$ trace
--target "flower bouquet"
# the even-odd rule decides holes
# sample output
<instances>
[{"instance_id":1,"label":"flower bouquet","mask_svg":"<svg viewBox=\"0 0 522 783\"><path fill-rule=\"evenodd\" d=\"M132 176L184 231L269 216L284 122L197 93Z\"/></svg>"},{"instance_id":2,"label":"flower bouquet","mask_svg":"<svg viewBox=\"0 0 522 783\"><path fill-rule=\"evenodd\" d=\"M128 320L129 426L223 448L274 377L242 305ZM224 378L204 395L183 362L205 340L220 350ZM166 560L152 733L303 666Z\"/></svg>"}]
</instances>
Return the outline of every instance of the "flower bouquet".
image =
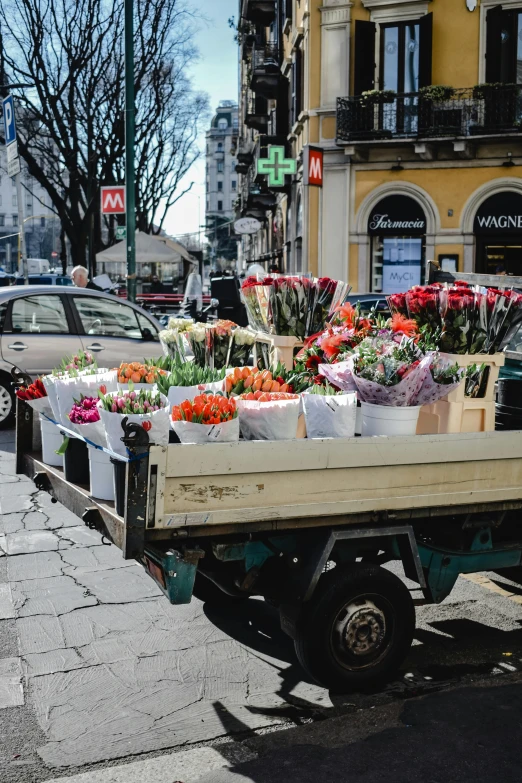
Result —
<instances>
[{"instance_id":1,"label":"flower bouquet","mask_svg":"<svg viewBox=\"0 0 522 783\"><path fill-rule=\"evenodd\" d=\"M440 298L442 289L438 286L415 286L405 294L405 300L409 318L415 321L419 329L426 326L433 330L441 329L442 325ZM392 297L388 297L388 302L391 298Z\"/></svg>"},{"instance_id":2,"label":"flower bouquet","mask_svg":"<svg viewBox=\"0 0 522 783\"><path fill-rule=\"evenodd\" d=\"M306 325L309 309L310 280L303 277L293 277L277 276L273 278L265 279L265 283L269 282L269 296L271 323L275 334L281 336L294 336L300 340L304 339L306 332Z\"/></svg>"},{"instance_id":3,"label":"flower bouquet","mask_svg":"<svg viewBox=\"0 0 522 783\"><path fill-rule=\"evenodd\" d=\"M48 416L52 415L52 411L48 396L47 391L41 379L37 378L33 383L27 386L21 386L15 390L16 396L27 403L32 408L39 413L43 413Z\"/></svg>"},{"instance_id":4,"label":"flower bouquet","mask_svg":"<svg viewBox=\"0 0 522 783\"><path fill-rule=\"evenodd\" d=\"M264 286L263 281L253 276L249 276L243 283L241 287L241 296L246 308L249 323L254 330L268 333L270 329L268 286Z\"/></svg>"},{"instance_id":5,"label":"flower bouquet","mask_svg":"<svg viewBox=\"0 0 522 783\"><path fill-rule=\"evenodd\" d=\"M239 421L235 399L228 399L220 394L204 393L195 397L193 401L185 400L178 406L174 406L171 413L172 427L182 443L235 442L239 441Z\"/></svg>"},{"instance_id":6,"label":"flower bouquet","mask_svg":"<svg viewBox=\"0 0 522 783\"><path fill-rule=\"evenodd\" d=\"M148 434L151 443L162 446L168 445L169 437L169 407L167 399L161 393L144 389L136 391L129 386L129 391L106 394L100 393L99 411L104 428L108 446L112 451L123 456L127 456L126 449L122 442L123 431L121 426L122 418L127 417L129 423L139 423Z\"/></svg>"},{"instance_id":7,"label":"flower bouquet","mask_svg":"<svg viewBox=\"0 0 522 783\"><path fill-rule=\"evenodd\" d=\"M69 427L86 439L99 446L105 447L107 443L104 429L100 415L99 407L100 398L98 397L81 395L79 400L74 400L73 405L67 416L70 422Z\"/></svg>"},{"instance_id":8,"label":"flower bouquet","mask_svg":"<svg viewBox=\"0 0 522 783\"><path fill-rule=\"evenodd\" d=\"M159 336L165 356L172 358L185 358L185 348L183 336L193 321L192 319L185 319L172 317L169 320L167 329L160 331Z\"/></svg>"},{"instance_id":9,"label":"flower bouquet","mask_svg":"<svg viewBox=\"0 0 522 783\"><path fill-rule=\"evenodd\" d=\"M282 379L274 379L272 372L268 370L261 371L256 368L250 367L236 367L227 373L225 380L225 391L228 396L238 396L245 393L256 392L289 392L289 385Z\"/></svg>"},{"instance_id":10,"label":"flower bouquet","mask_svg":"<svg viewBox=\"0 0 522 783\"><path fill-rule=\"evenodd\" d=\"M192 400L204 391L209 390L214 392L222 391L225 375L225 369L215 370L208 367L200 367L193 362L188 361L184 362L178 358L173 361L171 373L158 376L157 383L159 391L167 397L171 405L177 405L186 400Z\"/></svg>"},{"instance_id":11,"label":"flower bouquet","mask_svg":"<svg viewBox=\"0 0 522 783\"><path fill-rule=\"evenodd\" d=\"M423 384L416 397L415 402L416 405L427 405L437 401L457 388L463 380L465 376L465 370L459 367L458 363L453 363L449 357L437 353L432 355L432 360L429 367L429 371L424 378Z\"/></svg>"},{"instance_id":12,"label":"flower bouquet","mask_svg":"<svg viewBox=\"0 0 522 783\"><path fill-rule=\"evenodd\" d=\"M250 392L239 397L237 401L241 434L246 440L290 440L296 438L300 408L300 395L279 392L271 393L260 390L256 392Z\"/></svg>"},{"instance_id":13,"label":"flower bouquet","mask_svg":"<svg viewBox=\"0 0 522 783\"><path fill-rule=\"evenodd\" d=\"M209 348L209 366L215 369L221 369L227 366L233 342L233 329L236 325L233 321L219 319L215 324L207 327L207 340Z\"/></svg>"},{"instance_id":14,"label":"flower bouquet","mask_svg":"<svg viewBox=\"0 0 522 783\"><path fill-rule=\"evenodd\" d=\"M69 427L69 413L75 400L83 396L90 397L97 397L100 390L104 393L108 391L115 391L117 387L117 373L113 371L98 372L88 371L77 376L56 378L53 387L57 405L56 420L65 427Z\"/></svg>"},{"instance_id":15,"label":"flower bouquet","mask_svg":"<svg viewBox=\"0 0 522 783\"><path fill-rule=\"evenodd\" d=\"M325 386L314 386L310 391L303 394L302 398L308 438L329 438L354 437L355 433L357 402L356 394L339 391L327 383Z\"/></svg>"},{"instance_id":16,"label":"flower bouquet","mask_svg":"<svg viewBox=\"0 0 522 783\"><path fill-rule=\"evenodd\" d=\"M197 322L190 324L185 333L185 337L194 355L194 362L201 367L206 367L209 363L209 345L207 339L207 328L205 324Z\"/></svg>"},{"instance_id":17,"label":"flower bouquet","mask_svg":"<svg viewBox=\"0 0 522 783\"><path fill-rule=\"evenodd\" d=\"M140 362L133 362L129 363L122 363L117 371L117 380L119 385L127 385L131 382L134 386L135 391L138 385L151 385L157 382L158 376L166 375L166 371L159 368L153 365L144 364Z\"/></svg>"},{"instance_id":18,"label":"flower bouquet","mask_svg":"<svg viewBox=\"0 0 522 783\"><path fill-rule=\"evenodd\" d=\"M229 356L227 363L228 366L243 366L247 364L253 349L253 346L256 340L256 336L254 332L249 329L238 327L233 330L233 338Z\"/></svg>"},{"instance_id":19,"label":"flower bouquet","mask_svg":"<svg viewBox=\"0 0 522 783\"><path fill-rule=\"evenodd\" d=\"M322 278L314 279L310 286L309 302L306 329L306 335L309 336L313 335L324 328L326 323L340 308L344 303L352 287L344 282L334 280L327 277Z\"/></svg>"}]
</instances>

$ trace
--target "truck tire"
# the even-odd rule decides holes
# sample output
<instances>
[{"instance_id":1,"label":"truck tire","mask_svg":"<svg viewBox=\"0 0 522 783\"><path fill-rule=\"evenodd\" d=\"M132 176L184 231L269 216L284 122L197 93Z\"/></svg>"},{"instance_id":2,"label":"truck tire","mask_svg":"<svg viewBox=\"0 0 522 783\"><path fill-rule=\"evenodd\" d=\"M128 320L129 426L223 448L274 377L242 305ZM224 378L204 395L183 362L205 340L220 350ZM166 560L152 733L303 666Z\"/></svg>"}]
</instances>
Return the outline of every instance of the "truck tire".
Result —
<instances>
[{"instance_id":1,"label":"truck tire","mask_svg":"<svg viewBox=\"0 0 522 783\"><path fill-rule=\"evenodd\" d=\"M378 566L356 563L343 570L339 567L322 576L310 602L303 605L295 642L296 655L305 670L318 684L340 693L382 685L394 674L408 653L415 629L415 610L409 591L400 579L388 571Z\"/></svg>"},{"instance_id":2,"label":"truck tire","mask_svg":"<svg viewBox=\"0 0 522 783\"><path fill-rule=\"evenodd\" d=\"M249 595L241 596L242 595L234 596L225 592L211 580L202 573L197 571L193 591L193 595L204 603L217 607L221 606L225 607L235 605L247 599Z\"/></svg>"},{"instance_id":3,"label":"truck tire","mask_svg":"<svg viewBox=\"0 0 522 783\"><path fill-rule=\"evenodd\" d=\"M7 374L0 373L0 430L11 428L15 423L16 400L12 381Z\"/></svg>"}]
</instances>

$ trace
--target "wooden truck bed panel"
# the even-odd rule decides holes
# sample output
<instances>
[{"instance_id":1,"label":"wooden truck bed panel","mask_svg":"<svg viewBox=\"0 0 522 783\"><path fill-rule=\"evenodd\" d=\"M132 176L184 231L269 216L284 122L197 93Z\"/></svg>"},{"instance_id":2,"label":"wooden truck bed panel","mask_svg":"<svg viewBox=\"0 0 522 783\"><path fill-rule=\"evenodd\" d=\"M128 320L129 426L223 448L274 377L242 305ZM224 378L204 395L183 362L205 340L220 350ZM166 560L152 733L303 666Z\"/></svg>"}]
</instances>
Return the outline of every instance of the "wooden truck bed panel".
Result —
<instances>
[{"instance_id":1,"label":"wooden truck bed panel","mask_svg":"<svg viewBox=\"0 0 522 783\"><path fill-rule=\"evenodd\" d=\"M268 443L258 442L196 446L171 445L166 449L151 448L151 465L157 464L159 476L156 504L156 529L249 523L263 521L358 514L369 512L466 505L522 499L522 438L519 432L499 432L384 438L318 440Z\"/></svg>"}]
</instances>

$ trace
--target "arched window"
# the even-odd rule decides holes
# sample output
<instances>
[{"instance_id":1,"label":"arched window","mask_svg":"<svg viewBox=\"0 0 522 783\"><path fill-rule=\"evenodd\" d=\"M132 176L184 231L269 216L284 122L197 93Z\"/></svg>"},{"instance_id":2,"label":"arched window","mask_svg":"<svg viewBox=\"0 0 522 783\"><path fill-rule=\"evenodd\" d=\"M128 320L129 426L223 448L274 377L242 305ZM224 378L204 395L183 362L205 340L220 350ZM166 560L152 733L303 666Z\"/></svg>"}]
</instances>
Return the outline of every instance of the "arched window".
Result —
<instances>
[{"instance_id":1,"label":"arched window","mask_svg":"<svg viewBox=\"0 0 522 783\"><path fill-rule=\"evenodd\" d=\"M226 118L220 118L218 121L218 129L225 130L228 128L228 122Z\"/></svg>"},{"instance_id":2,"label":"arched window","mask_svg":"<svg viewBox=\"0 0 522 783\"><path fill-rule=\"evenodd\" d=\"M221 143L220 141L217 145L217 149L218 151L222 151L223 147L222 141Z\"/></svg>"}]
</instances>

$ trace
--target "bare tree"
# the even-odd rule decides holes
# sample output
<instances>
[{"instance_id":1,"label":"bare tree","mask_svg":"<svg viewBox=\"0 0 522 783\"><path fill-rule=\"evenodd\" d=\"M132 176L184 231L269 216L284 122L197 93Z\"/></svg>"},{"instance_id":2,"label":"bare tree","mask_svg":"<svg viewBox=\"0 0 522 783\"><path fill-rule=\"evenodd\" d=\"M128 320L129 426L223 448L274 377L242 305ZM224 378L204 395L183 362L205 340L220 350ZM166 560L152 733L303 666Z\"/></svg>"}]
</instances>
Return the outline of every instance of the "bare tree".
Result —
<instances>
[{"instance_id":1,"label":"bare tree","mask_svg":"<svg viewBox=\"0 0 522 783\"><path fill-rule=\"evenodd\" d=\"M95 250L103 247L99 206L99 186L124 181L124 92L123 5L104 0L4 0L0 6L0 22L4 31L5 65L9 81L32 85L22 90L14 90L19 107L19 149L30 174L43 186L62 222L63 230L70 244L73 263L84 263L88 237L94 233ZM184 0L135 0L136 175L137 225L144 231L160 230L169 209L180 196L179 182L200 154L196 138L209 109L206 97L194 91L186 70L196 55L193 45L194 17Z\"/></svg>"}]
</instances>

